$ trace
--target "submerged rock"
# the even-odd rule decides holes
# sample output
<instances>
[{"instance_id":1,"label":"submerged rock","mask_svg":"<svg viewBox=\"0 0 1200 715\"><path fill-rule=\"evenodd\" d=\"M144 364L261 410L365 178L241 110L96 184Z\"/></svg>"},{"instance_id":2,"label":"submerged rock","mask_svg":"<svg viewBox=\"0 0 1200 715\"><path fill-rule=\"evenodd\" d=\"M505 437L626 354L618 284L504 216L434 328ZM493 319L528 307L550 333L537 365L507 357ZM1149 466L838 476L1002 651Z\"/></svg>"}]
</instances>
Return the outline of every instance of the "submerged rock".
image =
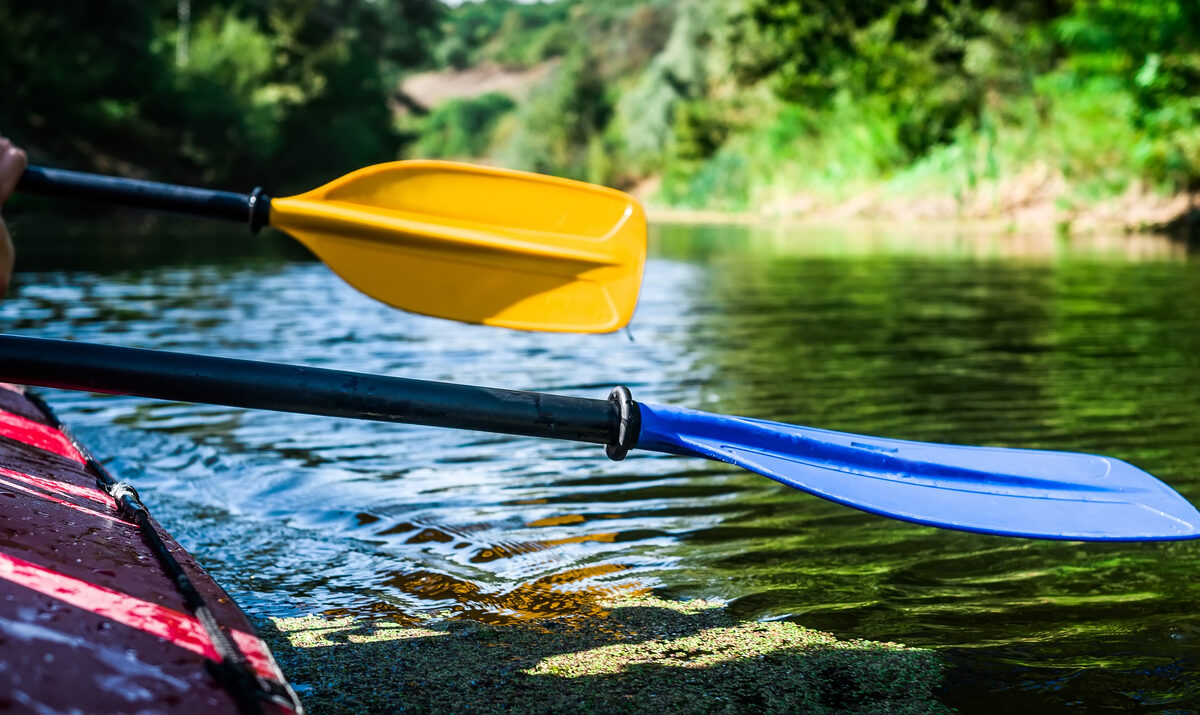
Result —
<instances>
[{"instance_id":1,"label":"submerged rock","mask_svg":"<svg viewBox=\"0 0 1200 715\"><path fill-rule=\"evenodd\" d=\"M259 627L312 713L369 712L561 712L569 709L602 712L796 712L819 713L860 712L919 713L949 712L932 694L942 679L943 663L933 652L892 643L842 639L788 622L735 621L717 602L677 602L645 597L605 602L603 615L578 616L499 626L459 620L398 623L390 620L327 619L321 616L265 620Z\"/></svg>"}]
</instances>

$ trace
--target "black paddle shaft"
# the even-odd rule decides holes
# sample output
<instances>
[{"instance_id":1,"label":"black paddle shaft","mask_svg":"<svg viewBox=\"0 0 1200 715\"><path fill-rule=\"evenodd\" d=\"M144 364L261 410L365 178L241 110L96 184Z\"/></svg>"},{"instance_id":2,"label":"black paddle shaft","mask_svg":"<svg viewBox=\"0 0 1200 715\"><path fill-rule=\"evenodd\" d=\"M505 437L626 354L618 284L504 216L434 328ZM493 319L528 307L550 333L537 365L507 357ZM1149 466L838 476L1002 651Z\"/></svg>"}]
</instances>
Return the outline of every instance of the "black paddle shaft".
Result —
<instances>
[{"instance_id":1,"label":"black paddle shaft","mask_svg":"<svg viewBox=\"0 0 1200 715\"><path fill-rule=\"evenodd\" d=\"M30 194L95 201L135 208L162 211L248 223L253 233L268 223L270 198L257 188L250 195L56 169L30 165L17 184L17 191Z\"/></svg>"},{"instance_id":2,"label":"black paddle shaft","mask_svg":"<svg viewBox=\"0 0 1200 715\"><path fill-rule=\"evenodd\" d=\"M613 398L605 400L452 384L282 364L0 334L0 381L65 389L138 396L177 401L445 427L604 444L613 458L620 459L638 440L637 410L624 387L615 389Z\"/></svg>"}]
</instances>

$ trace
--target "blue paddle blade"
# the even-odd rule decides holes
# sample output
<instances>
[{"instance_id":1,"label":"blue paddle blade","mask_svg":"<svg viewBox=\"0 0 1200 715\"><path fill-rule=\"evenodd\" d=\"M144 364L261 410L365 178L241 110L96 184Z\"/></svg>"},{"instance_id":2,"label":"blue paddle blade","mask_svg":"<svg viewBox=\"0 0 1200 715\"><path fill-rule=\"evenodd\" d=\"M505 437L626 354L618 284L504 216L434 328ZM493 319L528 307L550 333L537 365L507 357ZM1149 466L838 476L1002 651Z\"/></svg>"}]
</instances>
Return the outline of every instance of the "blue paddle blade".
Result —
<instances>
[{"instance_id":1,"label":"blue paddle blade","mask_svg":"<svg viewBox=\"0 0 1200 715\"><path fill-rule=\"evenodd\" d=\"M639 448L730 463L823 498L872 513L921 524L996 535L1051 539L1107 541L1175 540L1200 537L1200 512L1175 491L1149 474L1119 459L1076 453L948 445L879 438L642 403Z\"/></svg>"}]
</instances>

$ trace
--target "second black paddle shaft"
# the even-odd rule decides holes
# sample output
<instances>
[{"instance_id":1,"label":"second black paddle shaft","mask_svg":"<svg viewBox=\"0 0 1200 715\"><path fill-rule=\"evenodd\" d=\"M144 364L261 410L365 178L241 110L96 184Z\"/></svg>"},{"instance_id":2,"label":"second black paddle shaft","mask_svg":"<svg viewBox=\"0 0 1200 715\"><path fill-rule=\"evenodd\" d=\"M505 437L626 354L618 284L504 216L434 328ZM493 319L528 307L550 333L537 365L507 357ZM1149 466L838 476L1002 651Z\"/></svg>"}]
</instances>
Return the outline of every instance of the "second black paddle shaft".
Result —
<instances>
[{"instance_id":1,"label":"second black paddle shaft","mask_svg":"<svg viewBox=\"0 0 1200 715\"><path fill-rule=\"evenodd\" d=\"M0 334L0 381L76 390L149 397L170 400L484 431L609 445L618 442L619 409L613 401L452 384L289 365Z\"/></svg>"},{"instance_id":2,"label":"second black paddle shaft","mask_svg":"<svg viewBox=\"0 0 1200 715\"><path fill-rule=\"evenodd\" d=\"M243 194L49 168L37 166L29 166L17 184L17 192L100 202L135 208L162 211L248 223L252 231L256 231L268 222L270 198L257 189L249 194Z\"/></svg>"}]
</instances>

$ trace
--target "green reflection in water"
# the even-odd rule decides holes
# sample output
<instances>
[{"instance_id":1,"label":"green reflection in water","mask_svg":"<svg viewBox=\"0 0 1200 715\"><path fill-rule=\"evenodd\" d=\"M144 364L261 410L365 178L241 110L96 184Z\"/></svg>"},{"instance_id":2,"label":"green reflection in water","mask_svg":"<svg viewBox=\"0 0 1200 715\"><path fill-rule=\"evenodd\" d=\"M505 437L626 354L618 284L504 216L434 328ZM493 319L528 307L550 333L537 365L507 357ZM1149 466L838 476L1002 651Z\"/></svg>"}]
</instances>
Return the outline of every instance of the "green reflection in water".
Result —
<instances>
[{"instance_id":1,"label":"green reflection in water","mask_svg":"<svg viewBox=\"0 0 1200 715\"><path fill-rule=\"evenodd\" d=\"M5 216L17 250L17 280L19 284L25 274L40 271L80 271L112 273L169 266L276 266L286 261L315 260L305 248L285 234L269 228L256 235L251 234L248 227L227 222L161 214L101 209L91 210L75 205L72 213L42 213L16 212Z\"/></svg>"},{"instance_id":2,"label":"green reflection in water","mask_svg":"<svg viewBox=\"0 0 1200 715\"><path fill-rule=\"evenodd\" d=\"M709 311L693 338L706 379L697 389L716 411L876 435L931 441L1103 452L1134 462L1200 503L1200 270L1180 246L1148 236L1068 241L1053 238L869 235L780 227L660 227L654 241L660 255L706 267L696 300ZM866 515L767 483L751 489L754 476L730 474L747 485L741 514L727 517L719 527L737 538L688 535L681 540L686 566L664 576L670 595L727 597L741 617L781 617L846 635L941 647L962 666L945 699L972 712L1003 712L1019 706L1041 711L1073 705L1126 709L1195 706L1200 698L1200 626L1195 543L1105 545L1027 541L941 531Z\"/></svg>"}]
</instances>

